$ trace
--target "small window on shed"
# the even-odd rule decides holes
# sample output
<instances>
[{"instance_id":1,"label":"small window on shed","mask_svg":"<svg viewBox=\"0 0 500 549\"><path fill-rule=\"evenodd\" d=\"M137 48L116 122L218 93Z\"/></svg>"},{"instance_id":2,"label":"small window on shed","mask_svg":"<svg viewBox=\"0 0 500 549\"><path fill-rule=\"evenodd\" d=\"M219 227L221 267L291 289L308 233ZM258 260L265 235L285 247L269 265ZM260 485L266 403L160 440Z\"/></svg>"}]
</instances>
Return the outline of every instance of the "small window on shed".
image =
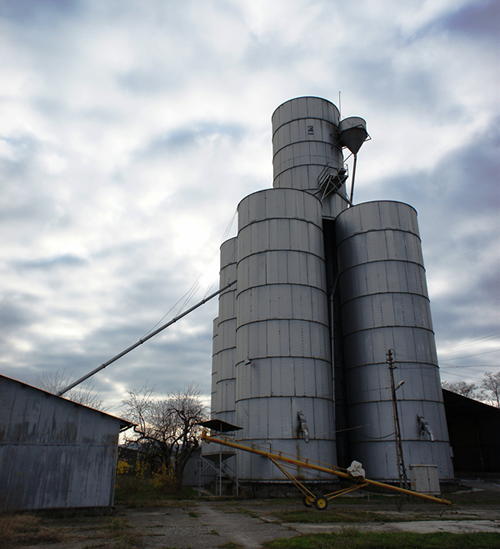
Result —
<instances>
[{"instance_id":1,"label":"small window on shed","mask_svg":"<svg viewBox=\"0 0 500 549\"><path fill-rule=\"evenodd\" d=\"M314 125L313 127L312 125L307 127L308 131L308 135L314 135Z\"/></svg>"}]
</instances>

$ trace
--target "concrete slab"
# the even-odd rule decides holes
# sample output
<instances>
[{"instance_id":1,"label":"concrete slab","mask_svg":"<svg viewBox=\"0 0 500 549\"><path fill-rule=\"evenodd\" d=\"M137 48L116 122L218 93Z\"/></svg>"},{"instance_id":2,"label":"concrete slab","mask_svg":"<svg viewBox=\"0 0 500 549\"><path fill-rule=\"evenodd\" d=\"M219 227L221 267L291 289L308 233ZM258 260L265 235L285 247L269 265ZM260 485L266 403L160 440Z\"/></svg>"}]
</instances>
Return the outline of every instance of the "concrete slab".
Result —
<instances>
[{"instance_id":1,"label":"concrete slab","mask_svg":"<svg viewBox=\"0 0 500 549\"><path fill-rule=\"evenodd\" d=\"M281 537L294 537L297 532L279 524L264 522L260 519L237 511L231 512L227 507L222 510L216 505L208 503L200 503L191 509L172 508L164 509L132 509L124 511L131 526L144 536L144 546L148 549L170 547L181 549L193 548L202 549L215 549L227 543L232 542L246 549L259 549L265 541L269 541Z\"/></svg>"},{"instance_id":2,"label":"concrete slab","mask_svg":"<svg viewBox=\"0 0 500 549\"><path fill-rule=\"evenodd\" d=\"M131 526L142 534L146 548L151 549L169 546L184 549L191 547L202 549L215 549L231 541L244 549L260 549L264 542L279 538L288 538L301 534L338 532L351 527L363 532L408 532L421 533L444 532L458 533L475 532L491 532L500 534L500 515L493 510L486 510L487 519L479 509L475 519L472 508L466 512L446 509L443 513L456 513L453 517L436 520L413 520L401 522L335 523L281 523L267 515L261 516L248 508L249 506L237 504L233 507L210 502L201 502L190 508L172 508L132 509L125 512ZM392 521L397 513L388 511L384 514L390 515ZM409 519L412 513L407 513Z\"/></svg>"}]
</instances>

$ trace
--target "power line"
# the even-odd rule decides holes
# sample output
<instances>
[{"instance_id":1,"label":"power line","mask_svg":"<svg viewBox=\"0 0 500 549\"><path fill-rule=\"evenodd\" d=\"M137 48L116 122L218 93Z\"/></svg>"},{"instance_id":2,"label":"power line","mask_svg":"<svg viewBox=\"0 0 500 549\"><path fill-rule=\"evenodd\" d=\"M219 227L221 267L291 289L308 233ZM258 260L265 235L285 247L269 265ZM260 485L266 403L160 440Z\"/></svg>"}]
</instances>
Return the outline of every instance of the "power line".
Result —
<instances>
[{"instance_id":1,"label":"power line","mask_svg":"<svg viewBox=\"0 0 500 549\"><path fill-rule=\"evenodd\" d=\"M215 250L204 269L200 274L189 290L168 310L165 314L143 337L147 336L150 333L178 306L181 301L185 300L177 312L178 316L185 308L197 292L200 286L202 278L203 278L219 252L219 246ZM238 212L236 209L222 236L222 243L226 240L231 231ZM215 283L213 282L206 291L203 300L208 295Z\"/></svg>"},{"instance_id":2,"label":"power line","mask_svg":"<svg viewBox=\"0 0 500 549\"><path fill-rule=\"evenodd\" d=\"M446 372L446 375L459 377L462 380L464 380L464 375L451 372ZM474 376L468 375L467 374L467 379L471 379L478 382L482 382L484 380Z\"/></svg>"},{"instance_id":3,"label":"power line","mask_svg":"<svg viewBox=\"0 0 500 549\"><path fill-rule=\"evenodd\" d=\"M439 351L440 353L448 351L459 347L472 345L476 343L477 342L489 339L495 339L499 337L500 337L500 332L496 332L496 333L474 340L471 341L467 343L464 343L445 349Z\"/></svg>"},{"instance_id":4,"label":"power line","mask_svg":"<svg viewBox=\"0 0 500 549\"><path fill-rule=\"evenodd\" d=\"M477 367L486 368L490 368L494 366L491 364L476 364L474 365L445 365L439 368L442 370L445 369L445 370L451 368L479 368Z\"/></svg>"},{"instance_id":5,"label":"power line","mask_svg":"<svg viewBox=\"0 0 500 549\"><path fill-rule=\"evenodd\" d=\"M473 357L496 352L500 352L500 349L496 349L496 350L487 351L480 353L458 357L454 357L449 359L440 359L440 362L444 362L454 360L458 360L460 359Z\"/></svg>"}]
</instances>

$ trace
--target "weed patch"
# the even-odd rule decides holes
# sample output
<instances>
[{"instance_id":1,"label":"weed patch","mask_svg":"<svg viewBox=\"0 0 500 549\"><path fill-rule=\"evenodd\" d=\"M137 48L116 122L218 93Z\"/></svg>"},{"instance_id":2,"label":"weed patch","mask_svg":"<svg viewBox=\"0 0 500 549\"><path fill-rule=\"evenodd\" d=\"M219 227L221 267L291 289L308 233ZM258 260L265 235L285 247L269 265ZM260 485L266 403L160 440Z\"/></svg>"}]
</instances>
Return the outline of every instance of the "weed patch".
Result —
<instances>
[{"instance_id":1,"label":"weed patch","mask_svg":"<svg viewBox=\"0 0 500 549\"><path fill-rule=\"evenodd\" d=\"M190 488L183 488L181 493L176 495L165 493L165 486L154 477L144 476L141 471L141 475L121 475L117 477L115 493L115 504L123 505L129 508L168 506L169 502L183 500L192 500L197 496L197 492Z\"/></svg>"},{"instance_id":2,"label":"weed patch","mask_svg":"<svg viewBox=\"0 0 500 549\"><path fill-rule=\"evenodd\" d=\"M21 515L10 515L0 516L0 549L11 549L23 546L56 543L62 542L65 539L61 529L53 526L48 526L43 524L43 518L23 514Z\"/></svg>"},{"instance_id":3,"label":"weed patch","mask_svg":"<svg viewBox=\"0 0 500 549\"><path fill-rule=\"evenodd\" d=\"M303 509L305 510L287 511L276 511L272 514L283 522L306 523L325 523L329 522L340 523L379 522L384 522L402 521L401 517L391 517L368 511L361 511L353 509L346 510L334 509L318 512L317 510L313 510Z\"/></svg>"},{"instance_id":4,"label":"weed patch","mask_svg":"<svg viewBox=\"0 0 500 549\"><path fill-rule=\"evenodd\" d=\"M349 528L338 533L306 535L288 539L279 539L263 544L268 549L309 549L313 547L317 549L410 549L469 549L473 547L479 547L483 549L500 549L500 537L494 533L470 533L458 534L441 532L437 533L421 534L402 532L380 533L362 533L354 528Z\"/></svg>"},{"instance_id":5,"label":"weed patch","mask_svg":"<svg viewBox=\"0 0 500 549\"><path fill-rule=\"evenodd\" d=\"M110 531L110 536L115 542L113 549L143 548L142 536L135 532L130 531L131 527L126 519L117 517L111 519L107 527Z\"/></svg>"}]
</instances>

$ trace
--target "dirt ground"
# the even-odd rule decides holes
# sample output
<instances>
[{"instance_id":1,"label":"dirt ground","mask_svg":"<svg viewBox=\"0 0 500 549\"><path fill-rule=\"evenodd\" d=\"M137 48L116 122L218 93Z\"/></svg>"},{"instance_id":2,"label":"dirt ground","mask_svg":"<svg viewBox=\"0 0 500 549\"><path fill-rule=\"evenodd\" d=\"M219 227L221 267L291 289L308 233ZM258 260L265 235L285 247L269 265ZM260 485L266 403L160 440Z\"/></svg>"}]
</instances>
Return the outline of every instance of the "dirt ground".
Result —
<instances>
[{"instance_id":1,"label":"dirt ground","mask_svg":"<svg viewBox=\"0 0 500 549\"><path fill-rule=\"evenodd\" d=\"M59 518L45 517L46 525L62 528L63 542L33 545L30 549L71 549L114 548L125 549L129 547L172 549L213 549L223 547L257 549L266 541L284 537L288 538L305 533L339 531L347 525L361 530L378 532L403 530L423 533L437 531L464 532L496 532L500 535L500 480L487 482L476 480L461 481L462 487L458 492L443 495L454 503L451 507L414 499L404 501L400 511L400 496L347 496L331 501L327 511L309 510L316 522L288 522L281 513L306 510L300 499L258 500L203 498L190 501L170 502L162 507L129 509L118 506L112 516ZM337 510L345 518L336 522L324 522ZM371 520L364 511L375 514ZM363 515L363 522L355 521Z\"/></svg>"}]
</instances>

